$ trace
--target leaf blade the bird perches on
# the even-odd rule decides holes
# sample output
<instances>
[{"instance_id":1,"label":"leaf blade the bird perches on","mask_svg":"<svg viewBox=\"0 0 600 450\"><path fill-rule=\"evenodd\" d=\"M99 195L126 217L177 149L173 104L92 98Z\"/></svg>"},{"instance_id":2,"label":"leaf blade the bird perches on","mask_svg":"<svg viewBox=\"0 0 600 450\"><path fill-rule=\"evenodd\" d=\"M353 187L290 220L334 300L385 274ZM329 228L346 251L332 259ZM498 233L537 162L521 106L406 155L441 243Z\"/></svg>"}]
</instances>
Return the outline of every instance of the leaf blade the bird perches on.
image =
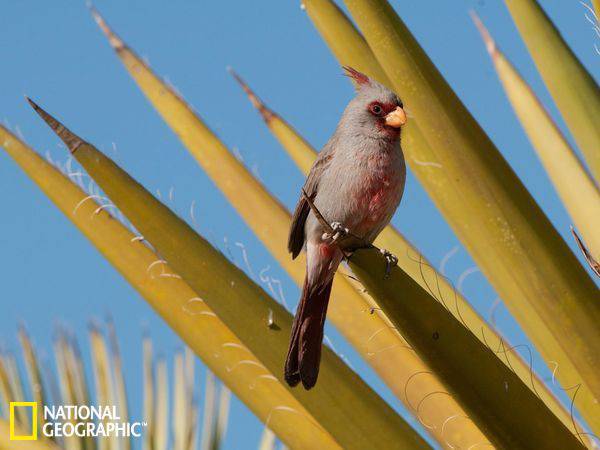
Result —
<instances>
[{"instance_id":1,"label":"leaf blade the bird perches on","mask_svg":"<svg viewBox=\"0 0 600 450\"><path fill-rule=\"evenodd\" d=\"M194 290L257 358L264 367L283 382L283 367L289 336L281 330L291 328L292 315L271 298L242 271L202 238L187 224L96 148L75 135L30 100L35 110L68 146L73 155L106 194L172 267ZM299 389L288 389L305 407L318 423L333 436L343 448L394 448L429 449L429 445L377 394L329 348L324 346L318 384L309 392ZM275 329L266 325L270 316L280 327ZM377 429L377 439L373 439L373 431Z\"/></svg>"},{"instance_id":2,"label":"leaf blade the bird perches on","mask_svg":"<svg viewBox=\"0 0 600 450\"><path fill-rule=\"evenodd\" d=\"M597 183L600 183L600 127L598 118L600 117L600 89L594 80L562 37L558 30L536 0L504 0L513 19L545 84L553 98L565 122L584 156L589 168Z\"/></svg>"},{"instance_id":3,"label":"leaf blade the bird perches on","mask_svg":"<svg viewBox=\"0 0 600 450\"><path fill-rule=\"evenodd\" d=\"M286 246L291 218L289 213L253 176L224 145L207 126L176 93L153 73L106 24L97 12L93 11L95 18L132 77L149 100L256 235L297 284L301 285L304 279L305 265L304 253L292 261ZM421 398L430 392L444 388L432 376L411 378L414 374L427 372L428 368L421 362L416 354L406 348L405 342L390 325L388 321L368 298L360 292L362 288L348 278L341 272L335 278L328 314L329 318L401 400L406 401L406 383L410 381L410 392ZM423 408L425 412L436 411L441 404L447 415L465 415L453 398L434 398ZM428 415L423 421L429 423Z\"/></svg>"},{"instance_id":4,"label":"leaf blade the bird perches on","mask_svg":"<svg viewBox=\"0 0 600 450\"><path fill-rule=\"evenodd\" d=\"M229 328L220 321L191 287L177 277L163 277L148 273L147 268L160 259L157 254L141 242L139 238L104 210L92 198L56 169L0 125L0 143L7 152L57 206L141 295L223 382L265 423L270 417L270 426L281 439L294 446L307 447L315 443L325 449L336 449L340 447L329 434L321 429L307 411L286 389L283 385L266 374L259 361L242 343ZM164 408L157 407L153 425L158 443L162 443L167 430L160 421ZM66 392L67 385L62 387L65 404L77 404L79 400ZM279 405L287 405L298 414L282 413L275 409ZM246 381L257 377L265 381L250 384ZM11 386L7 384L7 393L12 399ZM0 375L0 382L6 379ZM236 366L235 372L229 369ZM242 360L247 363L239 365Z\"/></svg>"},{"instance_id":5,"label":"leaf blade the bird perches on","mask_svg":"<svg viewBox=\"0 0 600 450\"><path fill-rule=\"evenodd\" d=\"M504 302L547 361L555 361L560 367L557 376L564 388L580 384L576 401L577 407L594 430L600 430L600 351L600 305L595 284L494 145L447 83L390 5L382 0L345 0L346 4L378 60L414 117L404 131L409 136L417 127L429 146L412 146L408 139L403 140L403 148L413 171ZM416 161L434 162L436 166L412 164Z\"/></svg>"},{"instance_id":6,"label":"leaf blade the bird perches on","mask_svg":"<svg viewBox=\"0 0 600 450\"><path fill-rule=\"evenodd\" d=\"M349 261L353 272L373 294L392 322L406 336L409 343L431 366L466 408L471 418L482 427L486 435L497 448L517 449L566 448L585 448L581 443L525 384L486 346L455 318L448 311L443 305L429 294L410 277L398 267L393 267L389 276L384 276L385 259L377 249L357 250ZM473 361L478 370L473 370Z\"/></svg>"},{"instance_id":7,"label":"leaf blade the bird perches on","mask_svg":"<svg viewBox=\"0 0 600 450\"><path fill-rule=\"evenodd\" d=\"M387 250L398 257L398 266L432 295L439 299L455 317L471 330L477 330L475 335L490 348L515 348L505 344L505 340L472 308L467 299L453 287L444 275L438 273L435 269L403 235L390 224L382 232L373 244ZM252 99L252 104L260 110L269 110L269 116L267 124L287 152L292 157L303 173L307 175L317 155L316 150L307 142L276 112L267 107L243 80L240 76L234 73L236 80L242 84L243 89ZM565 409L541 379L536 376L529 364L514 351L514 357L509 360L507 352L505 355L507 364L545 403L564 424L575 433L580 430L574 424L570 412ZM430 433L443 443L447 441L447 426L442 436L441 428L448 416L440 404L436 404L433 413L437 413L433 418L429 414L427 424L437 427ZM480 441L482 434L473 423L461 424L461 445L453 439L453 445L462 448L466 448ZM349 45L339 49L339 54L344 60L346 55L355 57L361 54L361 49ZM321 11L310 7L320 0L308 0L307 10L312 17L320 17ZM345 42L353 42L345 36L335 36ZM344 15L334 18L334 24L341 19L347 21ZM302 160L310 164L301 165ZM357 31L353 29L353 34L358 35ZM328 2L320 2L326 6ZM364 50L370 52L367 46ZM326 25L320 21L319 25ZM271 126L277 124L276 129ZM344 14L338 10L338 14Z\"/></svg>"},{"instance_id":8,"label":"leaf blade the bird perches on","mask_svg":"<svg viewBox=\"0 0 600 450\"><path fill-rule=\"evenodd\" d=\"M488 31L477 16L472 17L481 33L506 94L518 118L569 214L591 250L592 255L600 256L600 191L581 163L563 135L533 91L510 62L497 47Z\"/></svg>"}]
</instances>

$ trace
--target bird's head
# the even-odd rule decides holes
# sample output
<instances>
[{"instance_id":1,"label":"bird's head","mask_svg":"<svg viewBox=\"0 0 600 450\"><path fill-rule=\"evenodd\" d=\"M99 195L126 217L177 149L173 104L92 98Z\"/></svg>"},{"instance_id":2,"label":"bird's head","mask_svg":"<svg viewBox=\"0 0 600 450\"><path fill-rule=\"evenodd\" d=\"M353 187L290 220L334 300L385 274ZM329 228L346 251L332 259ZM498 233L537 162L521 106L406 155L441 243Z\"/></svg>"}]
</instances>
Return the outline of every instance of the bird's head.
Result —
<instances>
[{"instance_id":1,"label":"bird's head","mask_svg":"<svg viewBox=\"0 0 600 450\"><path fill-rule=\"evenodd\" d=\"M347 75L353 79L356 89L356 96L345 109L340 125L347 132L369 138L396 141L399 137L401 128L408 120L401 101L396 94L383 85L350 67L343 67Z\"/></svg>"}]
</instances>

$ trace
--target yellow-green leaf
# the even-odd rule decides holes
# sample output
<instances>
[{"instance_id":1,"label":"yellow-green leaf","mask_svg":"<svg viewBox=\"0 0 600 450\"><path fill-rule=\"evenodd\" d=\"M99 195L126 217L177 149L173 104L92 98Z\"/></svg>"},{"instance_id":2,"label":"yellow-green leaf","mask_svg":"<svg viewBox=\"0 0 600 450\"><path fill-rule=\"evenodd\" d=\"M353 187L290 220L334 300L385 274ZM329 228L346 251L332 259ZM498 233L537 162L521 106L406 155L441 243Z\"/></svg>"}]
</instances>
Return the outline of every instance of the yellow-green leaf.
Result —
<instances>
[{"instance_id":1,"label":"yellow-green leaf","mask_svg":"<svg viewBox=\"0 0 600 450\"><path fill-rule=\"evenodd\" d=\"M155 391L156 389L155 418L154 449L158 450L168 450L169 422L168 424L169 410L169 388L167 370L167 363L164 358L160 358L157 363L156 374L156 380Z\"/></svg>"},{"instance_id":2,"label":"yellow-green leaf","mask_svg":"<svg viewBox=\"0 0 600 450\"><path fill-rule=\"evenodd\" d=\"M92 356L92 365L95 383L95 398L99 405L115 405L115 389L112 376L112 367L111 360L107 345L99 330L93 324L90 330L90 345ZM105 439L98 439L98 446L100 450L116 450L118 445L116 436L112 436ZM107 419L100 422L107 426Z\"/></svg>"},{"instance_id":3,"label":"yellow-green leaf","mask_svg":"<svg viewBox=\"0 0 600 450\"><path fill-rule=\"evenodd\" d=\"M196 233L190 226L171 211L112 161L94 147L74 134L32 102L38 113L66 144L71 153L115 204L170 265L229 328L233 330L240 340L257 358L262 366L279 380L283 381L283 366L288 343L288 332L282 331L291 329L292 316L284 307L272 299L241 270ZM413 429L331 350L325 347L322 356L319 383L310 391L288 388L323 428L329 432L343 448L415 448L431 448ZM255 384L270 381L254 380ZM269 326L270 319L275 326Z\"/></svg>"},{"instance_id":4,"label":"yellow-green leaf","mask_svg":"<svg viewBox=\"0 0 600 450\"><path fill-rule=\"evenodd\" d=\"M483 36L487 48L509 100L536 152L573 221L593 255L600 257L600 191L581 163L573 150L533 91L510 62L497 47L487 30L475 15L475 22Z\"/></svg>"},{"instance_id":5,"label":"yellow-green leaf","mask_svg":"<svg viewBox=\"0 0 600 450\"><path fill-rule=\"evenodd\" d=\"M45 397L44 386L42 380L43 379L35 349L27 333L23 327L20 327L19 332L19 338L24 357L29 383L29 391L33 397L33 401L36 401L40 405L45 405ZM38 432L40 435L45 422L42 408L39 408L37 420Z\"/></svg>"},{"instance_id":6,"label":"yellow-green leaf","mask_svg":"<svg viewBox=\"0 0 600 450\"><path fill-rule=\"evenodd\" d=\"M155 394L155 381L154 374L153 353L152 340L146 336L143 341L143 418L147 425L143 438L142 447L143 450L152 450L154 437L156 431Z\"/></svg>"},{"instance_id":7,"label":"yellow-green leaf","mask_svg":"<svg viewBox=\"0 0 600 450\"><path fill-rule=\"evenodd\" d=\"M600 305L597 287L488 137L444 79L407 28L388 3L383 0L346 0L346 4L380 64L414 117L404 131L408 137L417 127L429 146L413 145L410 140L403 139L403 148L413 171L509 309L546 359L559 365L557 377L565 388L581 384L575 404L595 431L600 429L600 351Z\"/></svg>"},{"instance_id":8,"label":"yellow-green leaf","mask_svg":"<svg viewBox=\"0 0 600 450\"><path fill-rule=\"evenodd\" d=\"M108 341L110 349L112 371L114 380L114 385L115 405L117 405L119 417L125 421L129 421L129 412L126 387L122 361L118 341L114 327L114 324L110 318L107 323ZM118 440L119 444L119 450L130 450L132 441L125 436Z\"/></svg>"},{"instance_id":9,"label":"yellow-green leaf","mask_svg":"<svg viewBox=\"0 0 600 450\"><path fill-rule=\"evenodd\" d=\"M393 267L387 279L385 275L386 260L377 249L357 251L349 260L352 270L374 296L392 322L403 334L413 349L423 357L465 407L471 419L479 425L494 446L504 449L567 449L586 448L525 384L486 346L455 318L448 311L444 306L430 295L409 276L398 267Z\"/></svg>"},{"instance_id":10,"label":"yellow-green leaf","mask_svg":"<svg viewBox=\"0 0 600 450\"><path fill-rule=\"evenodd\" d=\"M523 39L536 66L584 157L597 183L600 183L600 91L599 87L564 40L558 30L536 0L505 0L506 5Z\"/></svg>"}]
</instances>

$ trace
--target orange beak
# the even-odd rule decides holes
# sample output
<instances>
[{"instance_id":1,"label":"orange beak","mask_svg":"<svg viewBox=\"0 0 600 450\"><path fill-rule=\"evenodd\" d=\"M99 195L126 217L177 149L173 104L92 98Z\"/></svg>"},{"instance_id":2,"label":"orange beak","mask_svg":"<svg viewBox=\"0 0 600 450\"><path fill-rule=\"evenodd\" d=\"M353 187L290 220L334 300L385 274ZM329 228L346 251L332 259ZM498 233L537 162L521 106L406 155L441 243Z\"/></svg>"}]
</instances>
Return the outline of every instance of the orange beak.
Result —
<instances>
[{"instance_id":1,"label":"orange beak","mask_svg":"<svg viewBox=\"0 0 600 450\"><path fill-rule=\"evenodd\" d=\"M385 116L385 124L395 128L399 128L407 122L407 117L405 111L399 106Z\"/></svg>"}]
</instances>

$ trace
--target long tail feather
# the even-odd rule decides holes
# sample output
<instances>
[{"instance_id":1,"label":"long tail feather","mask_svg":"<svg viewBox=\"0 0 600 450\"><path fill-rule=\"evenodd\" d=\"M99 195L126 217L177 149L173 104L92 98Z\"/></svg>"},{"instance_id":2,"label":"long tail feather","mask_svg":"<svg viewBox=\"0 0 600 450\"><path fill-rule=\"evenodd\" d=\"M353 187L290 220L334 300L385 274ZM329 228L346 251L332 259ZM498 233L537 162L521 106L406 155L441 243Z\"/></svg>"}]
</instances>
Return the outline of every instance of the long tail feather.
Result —
<instances>
[{"instance_id":1,"label":"long tail feather","mask_svg":"<svg viewBox=\"0 0 600 450\"><path fill-rule=\"evenodd\" d=\"M332 280L317 288L308 285L308 280L305 278L301 299L294 319L287 358L285 366L285 380L292 387L301 382L306 390L313 387L316 383L318 375L321 356L321 350L324 332L324 325L332 284Z\"/></svg>"}]
</instances>

